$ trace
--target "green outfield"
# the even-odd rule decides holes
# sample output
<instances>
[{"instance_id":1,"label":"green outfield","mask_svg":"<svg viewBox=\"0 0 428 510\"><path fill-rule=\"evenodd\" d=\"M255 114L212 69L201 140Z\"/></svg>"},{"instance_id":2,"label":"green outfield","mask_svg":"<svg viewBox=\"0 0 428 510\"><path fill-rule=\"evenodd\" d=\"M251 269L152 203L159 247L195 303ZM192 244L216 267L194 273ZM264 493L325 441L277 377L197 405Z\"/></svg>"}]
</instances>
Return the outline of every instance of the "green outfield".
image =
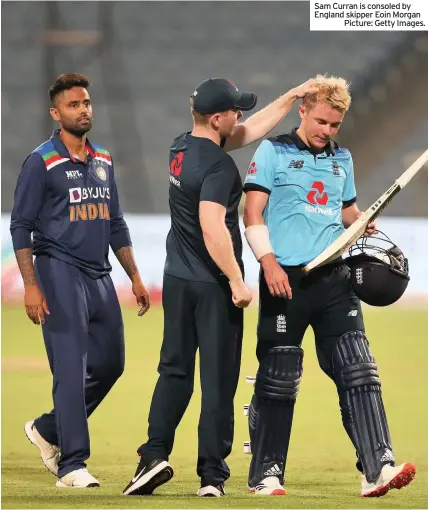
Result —
<instances>
[{"instance_id":1,"label":"green outfield","mask_svg":"<svg viewBox=\"0 0 428 510\"><path fill-rule=\"evenodd\" d=\"M226 486L227 496L220 499L199 499L194 495L199 485L195 470L200 393L197 380L195 394L176 435L176 445L170 461L175 471L175 477L150 497L122 497L122 490L134 473L137 461L136 448L145 440L148 410L157 375L156 371L162 332L162 314L159 308L152 309L146 317L138 318L135 309L124 309L127 351L126 372L90 420L92 455L87 466L103 485L100 489L70 491L55 488L55 479L42 465L36 448L27 441L23 429L23 423L51 407L51 378L46 361L41 331L27 319L23 308L2 308L2 507L7 508L385 508L428 508L428 431L427 312L397 309L365 311L367 331L383 382L384 397L397 461L415 462L417 469L416 478L410 486L400 491L393 490L382 499L359 499L359 475L355 468L355 453L342 427L334 384L319 370L315 355L312 332L307 334L303 346L305 353L303 382L297 403L288 463L287 496L274 498L255 497L247 492L246 485L249 457L243 453L243 441L247 439L247 427L242 408L250 399L252 387L245 383L245 375L254 375L257 366L254 353L256 313L253 309L246 313L244 349L241 378L236 399L236 430L234 448L228 460L232 474Z\"/></svg>"}]
</instances>

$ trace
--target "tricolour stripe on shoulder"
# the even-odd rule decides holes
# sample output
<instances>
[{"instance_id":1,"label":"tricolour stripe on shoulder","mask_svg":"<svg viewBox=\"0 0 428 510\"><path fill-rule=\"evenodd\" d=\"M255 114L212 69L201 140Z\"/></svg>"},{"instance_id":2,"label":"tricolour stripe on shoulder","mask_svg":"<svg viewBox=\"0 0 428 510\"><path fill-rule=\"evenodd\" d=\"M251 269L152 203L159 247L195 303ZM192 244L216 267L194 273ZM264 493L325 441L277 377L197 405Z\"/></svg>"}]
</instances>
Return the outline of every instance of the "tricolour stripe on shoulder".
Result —
<instances>
[{"instance_id":1,"label":"tricolour stripe on shoulder","mask_svg":"<svg viewBox=\"0 0 428 510\"><path fill-rule=\"evenodd\" d=\"M47 140L40 145L36 148L35 148L33 152L37 152L41 155L43 159L45 159L45 155L56 151L53 144L51 140Z\"/></svg>"},{"instance_id":2,"label":"tricolour stripe on shoulder","mask_svg":"<svg viewBox=\"0 0 428 510\"><path fill-rule=\"evenodd\" d=\"M58 155L53 156L47 160L45 161L46 169L46 170L50 170L56 166L62 163L64 163L70 160L69 158L64 158L58 154Z\"/></svg>"},{"instance_id":3,"label":"tricolour stripe on shoulder","mask_svg":"<svg viewBox=\"0 0 428 510\"><path fill-rule=\"evenodd\" d=\"M69 161L69 158L65 158L61 156L55 149L53 143L49 140L42 144L33 151L39 153L44 161L47 171L64 162Z\"/></svg>"},{"instance_id":4,"label":"tricolour stripe on shoulder","mask_svg":"<svg viewBox=\"0 0 428 510\"><path fill-rule=\"evenodd\" d=\"M94 159L106 162L109 165L113 164L112 163L111 155L110 154L106 149L101 146L96 144L92 144L95 150L95 152Z\"/></svg>"}]
</instances>

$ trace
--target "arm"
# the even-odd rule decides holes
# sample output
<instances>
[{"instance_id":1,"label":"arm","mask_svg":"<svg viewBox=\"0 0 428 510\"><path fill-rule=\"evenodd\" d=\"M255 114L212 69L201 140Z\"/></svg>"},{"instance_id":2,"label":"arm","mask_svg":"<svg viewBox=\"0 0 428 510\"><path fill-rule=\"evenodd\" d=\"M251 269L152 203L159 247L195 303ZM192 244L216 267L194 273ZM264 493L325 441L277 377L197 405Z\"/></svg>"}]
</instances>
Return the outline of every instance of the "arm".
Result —
<instances>
[{"instance_id":1,"label":"arm","mask_svg":"<svg viewBox=\"0 0 428 510\"><path fill-rule=\"evenodd\" d=\"M250 117L244 122L237 125L233 135L227 139L224 147L225 151L230 151L241 148L254 142L264 137L277 126L290 111L297 99L302 98L309 94L316 92L317 89L313 86L314 80L308 80L307 82L289 91L267 106Z\"/></svg>"},{"instance_id":2,"label":"arm","mask_svg":"<svg viewBox=\"0 0 428 510\"><path fill-rule=\"evenodd\" d=\"M356 203L349 206L342 209L342 222L345 228L347 228L353 224L358 218L364 214L364 212L360 211ZM364 235L369 236L373 235L376 231L376 221L373 221L368 224Z\"/></svg>"},{"instance_id":3,"label":"arm","mask_svg":"<svg viewBox=\"0 0 428 510\"><path fill-rule=\"evenodd\" d=\"M225 274L230 282L239 282L243 280L241 270L236 260L231 239L230 233L225 223L226 208L222 205L214 202L206 201L199 202L199 218L203 236L206 247L211 257L224 274Z\"/></svg>"},{"instance_id":4,"label":"arm","mask_svg":"<svg viewBox=\"0 0 428 510\"><path fill-rule=\"evenodd\" d=\"M113 168L112 166L110 213L110 244L119 262L132 282L132 290L136 298L137 303L140 307L138 314L140 316L144 315L150 307L150 297L142 281L135 259L130 236L128 227L124 219L120 206L118 192L114 176Z\"/></svg>"},{"instance_id":5,"label":"arm","mask_svg":"<svg viewBox=\"0 0 428 510\"><path fill-rule=\"evenodd\" d=\"M359 209L356 203L353 203L353 204L349 206L342 209L342 222L345 228L347 228L359 218L363 213Z\"/></svg>"},{"instance_id":6,"label":"arm","mask_svg":"<svg viewBox=\"0 0 428 510\"><path fill-rule=\"evenodd\" d=\"M262 214L269 197L268 193L261 191L248 191L246 195L244 210L244 223L246 228L245 233L246 239L263 270L266 283L272 296L292 298L292 293L286 273L277 262L273 249L270 243L268 228L265 226Z\"/></svg>"},{"instance_id":7,"label":"arm","mask_svg":"<svg viewBox=\"0 0 428 510\"><path fill-rule=\"evenodd\" d=\"M27 315L34 324L45 324L45 313L49 314L46 301L37 283L34 269L32 249L31 233L33 232L37 218L42 207L45 197L45 189L46 169L40 154L34 153L27 158L22 167L16 186L10 228L16 259L24 284L24 303Z\"/></svg>"},{"instance_id":8,"label":"arm","mask_svg":"<svg viewBox=\"0 0 428 510\"><path fill-rule=\"evenodd\" d=\"M248 306L252 298L251 293L244 283L241 269L235 257L230 233L225 222L226 211L230 198L231 193L239 176L236 166L231 158L224 153L224 157L209 168L202 183L199 200L199 220L205 244L209 255L228 279L232 292L232 299L235 305L241 308Z\"/></svg>"},{"instance_id":9,"label":"arm","mask_svg":"<svg viewBox=\"0 0 428 510\"><path fill-rule=\"evenodd\" d=\"M264 272L264 276L270 292L274 296L291 298L292 294L286 273L279 265L270 242L268 227L264 225L263 212L268 203L269 196L274 186L277 157L273 144L265 139L258 148L250 164L244 187L246 194L244 209L244 223L246 227L245 234L248 243L256 258L260 263Z\"/></svg>"},{"instance_id":10,"label":"arm","mask_svg":"<svg viewBox=\"0 0 428 510\"><path fill-rule=\"evenodd\" d=\"M200 201L199 206L199 219L206 248L212 259L227 277L232 291L232 299L235 305L241 308L248 306L251 301L252 297L251 293L244 283L241 270L236 260L231 239L230 233L226 226L225 222L226 208L222 205L218 203L207 201Z\"/></svg>"},{"instance_id":11,"label":"arm","mask_svg":"<svg viewBox=\"0 0 428 510\"><path fill-rule=\"evenodd\" d=\"M360 211L357 205L356 200L357 200L354 173L353 161L351 155L350 157L349 165L344 186L343 195L342 222L345 228L347 228L355 222L358 218L364 214L364 212ZM373 222L369 223L365 232L365 235L373 235L376 231L376 224L374 220Z\"/></svg>"}]
</instances>

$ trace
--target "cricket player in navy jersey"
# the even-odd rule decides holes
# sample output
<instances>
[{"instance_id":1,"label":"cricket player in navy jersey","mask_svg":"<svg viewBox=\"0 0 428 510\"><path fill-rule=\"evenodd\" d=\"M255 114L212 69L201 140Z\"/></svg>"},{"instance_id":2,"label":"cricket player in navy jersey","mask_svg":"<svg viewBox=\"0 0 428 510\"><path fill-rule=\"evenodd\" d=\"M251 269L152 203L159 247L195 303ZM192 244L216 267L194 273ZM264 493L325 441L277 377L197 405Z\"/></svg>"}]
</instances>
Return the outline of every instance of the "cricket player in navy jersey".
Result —
<instances>
[{"instance_id":1,"label":"cricket player in navy jersey","mask_svg":"<svg viewBox=\"0 0 428 510\"><path fill-rule=\"evenodd\" d=\"M52 118L60 123L51 138L35 149L25 160L17 183L10 227L16 257L25 287L25 306L28 317L36 324L42 324L45 345L53 377L53 410L25 424L25 431L29 440L40 449L41 457L47 469L58 477L57 487L96 487L101 484L87 471L85 461L90 457L90 442L87 419L102 401L124 370L124 334L121 310L110 274L111 268L108 257L110 246L132 282L132 290L140 307L139 315L143 315L151 304L135 262L129 231L121 211L111 155L103 147L90 143L85 134L92 128L92 107L88 91L89 81L84 75L62 74L49 90Z\"/></svg>"},{"instance_id":2,"label":"cricket player in navy jersey","mask_svg":"<svg viewBox=\"0 0 428 510\"><path fill-rule=\"evenodd\" d=\"M344 426L357 452L357 467L361 473L362 484L361 497L382 496L393 488L400 488L410 483L416 473L413 464L396 465L384 407L378 370L366 337L360 302L352 290L348 267L339 259L304 276L302 267L317 256L363 213L357 208L352 157L349 150L341 148L333 140L342 123L351 101L346 81L337 77L317 76L314 81L318 92L306 96L299 108L301 126L287 134L264 140L257 150L249 167L244 186L246 194L244 217L246 238L261 266L257 354L259 364L252 401L249 410L249 423L252 458L249 473L248 486L250 491L262 495L285 495L284 476L295 403L302 375L303 361L302 339L307 328L311 324L315 334L316 350L321 368L336 384ZM365 235L374 234L377 225L370 223Z\"/></svg>"}]
</instances>

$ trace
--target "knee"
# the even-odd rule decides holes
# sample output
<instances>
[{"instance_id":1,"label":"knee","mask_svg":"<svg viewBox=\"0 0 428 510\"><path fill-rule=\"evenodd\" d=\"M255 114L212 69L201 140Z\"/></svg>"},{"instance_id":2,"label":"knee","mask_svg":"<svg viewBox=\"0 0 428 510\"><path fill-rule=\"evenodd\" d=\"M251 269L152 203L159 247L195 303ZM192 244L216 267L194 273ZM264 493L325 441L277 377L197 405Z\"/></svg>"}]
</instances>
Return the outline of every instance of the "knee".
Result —
<instances>
[{"instance_id":1,"label":"knee","mask_svg":"<svg viewBox=\"0 0 428 510\"><path fill-rule=\"evenodd\" d=\"M369 347L369 343L363 331L351 331L341 336L338 341L333 351L332 360L333 376L339 392L350 391L356 388L368 388L372 391L377 388L380 388L381 384L377 366Z\"/></svg>"},{"instance_id":2,"label":"knee","mask_svg":"<svg viewBox=\"0 0 428 510\"><path fill-rule=\"evenodd\" d=\"M274 347L270 349L260 363L259 369L256 377L255 390L255 395L259 398L280 402L295 402L298 394L302 376L303 368L303 349L293 346L282 346L280 347Z\"/></svg>"},{"instance_id":3,"label":"knee","mask_svg":"<svg viewBox=\"0 0 428 510\"><path fill-rule=\"evenodd\" d=\"M93 380L97 380L101 382L106 385L110 386L114 384L119 378L123 374L125 365L124 355L121 351L121 353L114 357L109 360L104 360L104 362L101 361L95 364L88 368L88 372Z\"/></svg>"}]
</instances>

